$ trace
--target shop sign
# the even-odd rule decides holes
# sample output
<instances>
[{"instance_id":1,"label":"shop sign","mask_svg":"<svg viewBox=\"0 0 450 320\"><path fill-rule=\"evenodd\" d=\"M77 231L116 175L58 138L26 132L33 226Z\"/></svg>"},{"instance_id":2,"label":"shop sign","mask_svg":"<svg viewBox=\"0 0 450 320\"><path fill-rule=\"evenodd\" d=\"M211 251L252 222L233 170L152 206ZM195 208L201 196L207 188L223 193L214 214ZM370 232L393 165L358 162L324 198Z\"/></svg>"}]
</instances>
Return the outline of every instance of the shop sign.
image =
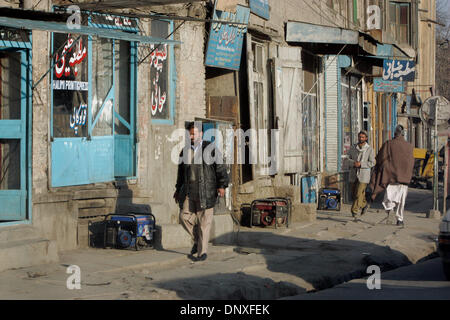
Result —
<instances>
[{"instance_id":1,"label":"shop sign","mask_svg":"<svg viewBox=\"0 0 450 320\"><path fill-rule=\"evenodd\" d=\"M401 93L405 91L404 82L402 81L387 81L382 78L375 78L374 81L374 91L377 92L399 93Z\"/></svg>"},{"instance_id":2,"label":"shop sign","mask_svg":"<svg viewBox=\"0 0 450 320\"><path fill-rule=\"evenodd\" d=\"M269 5L268 0L250 0L250 10L255 14L267 20L271 19L270 18Z\"/></svg>"},{"instance_id":3,"label":"shop sign","mask_svg":"<svg viewBox=\"0 0 450 320\"><path fill-rule=\"evenodd\" d=\"M13 29L5 28L0 28L0 41L10 41L25 42L29 42L29 38L28 33L24 30Z\"/></svg>"},{"instance_id":4,"label":"shop sign","mask_svg":"<svg viewBox=\"0 0 450 320\"><path fill-rule=\"evenodd\" d=\"M134 29L138 28L137 21L137 20L132 18L126 17L117 16L108 14L92 14L90 18L91 18L91 22L96 25L110 26L115 28L124 29Z\"/></svg>"},{"instance_id":5,"label":"shop sign","mask_svg":"<svg viewBox=\"0 0 450 320\"><path fill-rule=\"evenodd\" d=\"M393 60L385 59L383 63L383 80L398 81L411 81L411 82L415 80L415 64L413 61L403 60Z\"/></svg>"},{"instance_id":6,"label":"shop sign","mask_svg":"<svg viewBox=\"0 0 450 320\"><path fill-rule=\"evenodd\" d=\"M52 81L54 137L87 137L87 112L89 87L88 78L88 36L82 36L77 40L77 35L55 33L53 38L54 58L53 74Z\"/></svg>"},{"instance_id":7,"label":"shop sign","mask_svg":"<svg viewBox=\"0 0 450 320\"><path fill-rule=\"evenodd\" d=\"M236 7L236 13L216 10L214 11L213 20L232 22L238 23L240 24L224 23L220 23L216 22L211 24L210 35L208 45L205 65L209 66L234 70L239 70L240 66L244 35L247 31L247 27L251 9L238 5Z\"/></svg>"}]
</instances>

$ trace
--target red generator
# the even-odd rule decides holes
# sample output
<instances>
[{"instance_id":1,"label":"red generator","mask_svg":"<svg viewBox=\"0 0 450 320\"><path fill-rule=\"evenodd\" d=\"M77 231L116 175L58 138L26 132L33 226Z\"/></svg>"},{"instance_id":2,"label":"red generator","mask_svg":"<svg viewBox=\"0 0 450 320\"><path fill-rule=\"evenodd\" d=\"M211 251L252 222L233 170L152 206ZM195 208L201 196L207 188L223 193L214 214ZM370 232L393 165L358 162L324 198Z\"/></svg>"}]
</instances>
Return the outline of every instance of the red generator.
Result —
<instances>
[{"instance_id":1,"label":"red generator","mask_svg":"<svg viewBox=\"0 0 450 320\"><path fill-rule=\"evenodd\" d=\"M291 209L292 207L290 198L279 198L273 197L271 198L254 200L251 205L250 227L254 226L267 227L272 227L276 228L283 225L288 229L291 217Z\"/></svg>"}]
</instances>

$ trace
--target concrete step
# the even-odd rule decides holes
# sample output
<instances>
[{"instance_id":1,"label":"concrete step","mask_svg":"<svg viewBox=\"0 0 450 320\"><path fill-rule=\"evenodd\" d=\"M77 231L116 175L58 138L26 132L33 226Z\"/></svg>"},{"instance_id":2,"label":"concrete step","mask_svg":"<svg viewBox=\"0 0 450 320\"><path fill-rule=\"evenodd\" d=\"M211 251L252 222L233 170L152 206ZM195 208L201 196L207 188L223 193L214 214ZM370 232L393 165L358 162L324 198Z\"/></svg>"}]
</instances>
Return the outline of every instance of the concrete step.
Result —
<instances>
[{"instance_id":1,"label":"concrete step","mask_svg":"<svg viewBox=\"0 0 450 320\"><path fill-rule=\"evenodd\" d=\"M35 239L1 242L0 245L0 272L6 270L16 268L22 268L31 266L58 262L59 259L57 251L57 246L56 242L41 238L35 238Z\"/></svg>"},{"instance_id":2,"label":"concrete step","mask_svg":"<svg viewBox=\"0 0 450 320\"><path fill-rule=\"evenodd\" d=\"M37 238L39 238L39 233L36 228L30 225L18 225L16 226L0 227L0 244L7 242L15 241L26 240Z\"/></svg>"}]
</instances>

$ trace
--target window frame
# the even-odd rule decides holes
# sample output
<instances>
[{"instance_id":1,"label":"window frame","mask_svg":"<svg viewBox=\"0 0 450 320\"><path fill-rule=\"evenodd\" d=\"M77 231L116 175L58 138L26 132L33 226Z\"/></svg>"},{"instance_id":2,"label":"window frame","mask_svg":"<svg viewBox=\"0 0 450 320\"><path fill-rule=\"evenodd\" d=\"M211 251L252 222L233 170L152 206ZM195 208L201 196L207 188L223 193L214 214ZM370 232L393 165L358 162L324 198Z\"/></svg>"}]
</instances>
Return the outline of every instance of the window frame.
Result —
<instances>
[{"instance_id":1,"label":"window frame","mask_svg":"<svg viewBox=\"0 0 450 320\"><path fill-rule=\"evenodd\" d=\"M411 46L413 45L412 32L412 23L411 19L412 15L412 7L410 2L389 1L389 23L390 27L394 29L392 34L391 34L397 42L403 44L407 44ZM402 7L407 7L407 24L401 24L401 13ZM407 32L407 38L405 43L401 38L400 33L400 27L406 26ZM396 7L395 8L395 22L393 22L394 17L392 17L392 6Z\"/></svg>"}]
</instances>

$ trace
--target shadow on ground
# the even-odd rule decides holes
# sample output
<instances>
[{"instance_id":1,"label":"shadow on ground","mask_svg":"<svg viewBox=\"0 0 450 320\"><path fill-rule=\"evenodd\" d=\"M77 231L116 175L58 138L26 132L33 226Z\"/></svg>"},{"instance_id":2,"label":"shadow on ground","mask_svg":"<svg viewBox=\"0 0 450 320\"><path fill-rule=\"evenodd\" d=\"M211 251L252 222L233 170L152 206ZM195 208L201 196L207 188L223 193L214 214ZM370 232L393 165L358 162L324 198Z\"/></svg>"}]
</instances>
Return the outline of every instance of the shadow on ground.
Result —
<instances>
[{"instance_id":1,"label":"shadow on ground","mask_svg":"<svg viewBox=\"0 0 450 320\"><path fill-rule=\"evenodd\" d=\"M217 262L217 257L212 257L205 261L193 266L200 271L193 276L184 277L171 281L160 281L152 284L162 289L173 291L182 299L211 299L215 300L238 299L245 300L274 299L301 294L308 292L326 289L347 281L368 276L367 267L371 265L377 265L384 271L411 264L408 258L402 253L389 248L365 242L342 239L331 241L322 241L279 235L268 232L239 232L239 245L233 250L240 256L241 266L234 265L231 260ZM205 274L210 273L211 268L216 268L217 273L201 276L196 275L205 269Z\"/></svg>"}]
</instances>

